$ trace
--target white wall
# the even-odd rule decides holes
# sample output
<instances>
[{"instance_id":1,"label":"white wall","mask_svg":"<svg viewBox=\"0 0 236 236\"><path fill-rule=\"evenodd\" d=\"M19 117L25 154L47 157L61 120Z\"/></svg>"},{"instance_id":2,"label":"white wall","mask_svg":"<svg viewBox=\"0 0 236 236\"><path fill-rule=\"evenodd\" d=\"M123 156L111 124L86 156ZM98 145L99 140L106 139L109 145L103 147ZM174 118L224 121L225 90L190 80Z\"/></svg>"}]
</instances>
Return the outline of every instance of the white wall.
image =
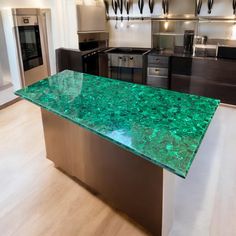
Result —
<instances>
[{"instance_id":1,"label":"white wall","mask_svg":"<svg viewBox=\"0 0 236 236\"><path fill-rule=\"evenodd\" d=\"M1 10L3 24L6 41L7 50L10 69L11 81L13 85L15 90L20 89L22 86L21 78L21 74L18 60L17 49L14 32L13 25L13 20L11 10L10 8L5 8Z\"/></svg>"},{"instance_id":2,"label":"white wall","mask_svg":"<svg viewBox=\"0 0 236 236\"><path fill-rule=\"evenodd\" d=\"M28 7L26 8L35 7L41 8L44 7L50 7L51 5L51 1L49 0L1 0L0 3L0 8L21 8Z\"/></svg>"},{"instance_id":3,"label":"white wall","mask_svg":"<svg viewBox=\"0 0 236 236\"><path fill-rule=\"evenodd\" d=\"M125 21L121 22L121 21L116 22L115 20L111 20L113 21L109 21L109 46L112 47L139 47L150 48L151 46L151 21L131 21L129 22ZM117 30L115 26L117 24L118 28Z\"/></svg>"},{"instance_id":4,"label":"white wall","mask_svg":"<svg viewBox=\"0 0 236 236\"><path fill-rule=\"evenodd\" d=\"M1 34L0 41L0 87L10 82L10 71L8 57L7 55L6 42L5 40L3 27L1 13L0 16L0 36Z\"/></svg>"},{"instance_id":5,"label":"white wall","mask_svg":"<svg viewBox=\"0 0 236 236\"><path fill-rule=\"evenodd\" d=\"M19 65L17 59L17 52L14 33L13 30L13 23L11 15L11 8L47 8L51 9L51 19L48 21L49 49L51 72L53 74L56 72L55 49L61 47L78 48L78 42L76 20L76 0L20 0L0 0L0 9L2 13L3 17L4 29L6 35L7 41L10 69L12 82L15 90L21 88L21 84L20 73Z\"/></svg>"},{"instance_id":6,"label":"white wall","mask_svg":"<svg viewBox=\"0 0 236 236\"><path fill-rule=\"evenodd\" d=\"M52 18L54 45L55 48L64 47L74 48L78 48L77 26L76 19L76 0L51 0L52 10Z\"/></svg>"},{"instance_id":7,"label":"white wall","mask_svg":"<svg viewBox=\"0 0 236 236\"><path fill-rule=\"evenodd\" d=\"M125 46L132 47L151 47L151 21L146 21L139 20L131 21L124 20L123 22L119 21L117 22L114 20L108 20L109 31L110 35L109 46L114 47L121 47ZM141 17L138 6L137 1L133 1L133 4L130 10L129 17ZM143 17L150 16L150 13L148 5L146 0L143 11ZM160 3L157 3L154 9L155 15L161 14L161 8ZM115 15L110 3L109 12L109 16L115 16ZM126 17L127 15L125 9L123 9L123 16ZM119 9L117 16L121 16ZM116 27L117 24L117 29Z\"/></svg>"}]
</instances>

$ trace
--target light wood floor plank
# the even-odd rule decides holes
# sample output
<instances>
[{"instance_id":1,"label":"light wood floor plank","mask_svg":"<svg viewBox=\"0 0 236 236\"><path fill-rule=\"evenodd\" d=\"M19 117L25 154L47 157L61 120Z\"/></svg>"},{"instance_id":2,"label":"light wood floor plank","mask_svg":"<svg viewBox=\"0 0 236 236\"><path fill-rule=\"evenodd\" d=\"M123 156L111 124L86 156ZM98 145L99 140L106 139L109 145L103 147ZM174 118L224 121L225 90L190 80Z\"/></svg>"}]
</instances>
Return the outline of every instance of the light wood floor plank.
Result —
<instances>
[{"instance_id":1,"label":"light wood floor plank","mask_svg":"<svg viewBox=\"0 0 236 236\"><path fill-rule=\"evenodd\" d=\"M20 101L0 111L0 236L84 236L143 236L147 234L121 214L115 211L97 197L93 195L76 182L54 167L53 163L45 158L45 152L43 132L39 108L26 101ZM236 154L236 110L228 108L221 108L211 130L208 135L208 141L201 145L199 156L192 166L187 179L183 180L179 178L175 204L174 221L171 232L169 236L236 236L236 170Z\"/></svg>"},{"instance_id":2,"label":"light wood floor plank","mask_svg":"<svg viewBox=\"0 0 236 236\"><path fill-rule=\"evenodd\" d=\"M103 235L108 236L115 235L119 236L128 235L142 236L143 235L148 235L122 215L112 209L106 204L81 186L73 180L54 167L53 163L45 158L45 152L41 119L40 110L39 108L25 101L21 101L0 111L0 186L1 190L0 197L0 235L8 236L13 235L19 236L56 235L67 236L82 235Z\"/></svg>"}]
</instances>

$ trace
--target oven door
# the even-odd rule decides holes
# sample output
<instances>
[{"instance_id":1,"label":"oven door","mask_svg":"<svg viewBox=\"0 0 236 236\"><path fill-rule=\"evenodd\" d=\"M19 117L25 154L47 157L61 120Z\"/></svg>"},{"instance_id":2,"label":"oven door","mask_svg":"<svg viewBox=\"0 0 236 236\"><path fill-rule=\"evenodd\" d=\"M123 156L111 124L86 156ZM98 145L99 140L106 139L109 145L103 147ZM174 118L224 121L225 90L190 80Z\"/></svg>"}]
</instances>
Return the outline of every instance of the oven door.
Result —
<instances>
[{"instance_id":1,"label":"oven door","mask_svg":"<svg viewBox=\"0 0 236 236\"><path fill-rule=\"evenodd\" d=\"M83 72L86 73L94 75L99 75L99 63L98 59L99 61L98 53L91 53L93 54L83 56Z\"/></svg>"},{"instance_id":2,"label":"oven door","mask_svg":"<svg viewBox=\"0 0 236 236\"><path fill-rule=\"evenodd\" d=\"M18 26L20 45L22 56L24 71L27 71L38 66L43 65L43 61L41 44L40 37L39 26L37 25L33 25L35 26Z\"/></svg>"}]
</instances>

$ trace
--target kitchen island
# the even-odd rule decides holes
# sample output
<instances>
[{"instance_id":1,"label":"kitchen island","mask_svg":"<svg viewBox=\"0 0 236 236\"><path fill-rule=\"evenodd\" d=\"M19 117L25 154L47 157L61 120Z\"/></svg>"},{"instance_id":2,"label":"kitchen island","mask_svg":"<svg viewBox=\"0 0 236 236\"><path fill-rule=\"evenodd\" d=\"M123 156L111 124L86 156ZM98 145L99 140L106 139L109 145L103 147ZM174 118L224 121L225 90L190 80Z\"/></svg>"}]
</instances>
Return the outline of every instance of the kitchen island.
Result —
<instances>
[{"instance_id":1,"label":"kitchen island","mask_svg":"<svg viewBox=\"0 0 236 236\"><path fill-rule=\"evenodd\" d=\"M179 93L161 89L157 89L149 87L71 71L65 71L16 92L16 94L42 107L42 115L47 153L47 157L68 174L76 177L92 191L98 194L114 207L124 212L155 235L161 235L162 229L163 202L164 188L163 168L182 177L186 177L192 162L218 105L220 100Z\"/></svg>"}]
</instances>

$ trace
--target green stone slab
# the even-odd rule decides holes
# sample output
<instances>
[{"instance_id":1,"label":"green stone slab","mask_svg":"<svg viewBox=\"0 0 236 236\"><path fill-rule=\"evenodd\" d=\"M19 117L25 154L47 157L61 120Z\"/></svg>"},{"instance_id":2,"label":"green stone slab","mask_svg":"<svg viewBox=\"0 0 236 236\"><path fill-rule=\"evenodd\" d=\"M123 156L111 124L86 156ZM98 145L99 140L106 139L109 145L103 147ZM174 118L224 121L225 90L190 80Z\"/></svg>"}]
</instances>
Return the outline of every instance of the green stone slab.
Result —
<instances>
[{"instance_id":1,"label":"green stone slab","mask_svg":"<svg viewBox=\"0 0 236 236\"><path fill-rule=\"evenodd\" d=\"M198 149L210 122L220 101L214 99L181 93L135 84L125 82L87 74L66 70L18 91L17 90L16 94L32 102L93 132L122 147L182 177L186 177L196 153Z\"/></svg>"}]
</instances>

